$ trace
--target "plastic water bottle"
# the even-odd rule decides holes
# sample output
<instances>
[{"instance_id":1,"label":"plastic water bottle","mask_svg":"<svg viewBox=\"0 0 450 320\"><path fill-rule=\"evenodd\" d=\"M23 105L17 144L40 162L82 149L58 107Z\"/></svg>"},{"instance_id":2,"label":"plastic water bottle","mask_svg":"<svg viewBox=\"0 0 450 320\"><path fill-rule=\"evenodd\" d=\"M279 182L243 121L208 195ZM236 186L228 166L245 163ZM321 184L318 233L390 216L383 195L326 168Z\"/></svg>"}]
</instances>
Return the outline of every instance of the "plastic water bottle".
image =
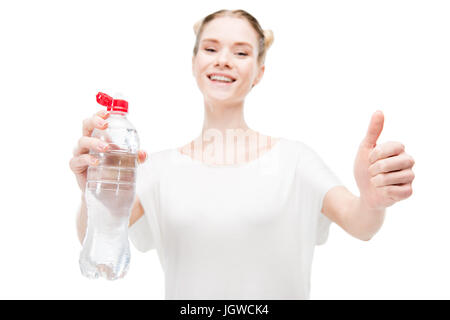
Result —
<instances>
[{"instance_id":1,"label":"plastic water bottle","mask_svg":"<svg viewBox=\"0 0 450 320\"><path fill-rule=\"evenodd\" d=\"M90 151L99 161L97 165L88 167L85 197L88 219L87 229L79 261L82 274L89 278L104 277L110 281L124 277L128 270L130 259L130 252L128 238L128 231L129 217L135 198L135 182L137 163L137 155L139 147L139 140L136 130L126 117L128 112L128 103L124 100L116 100L101 92L97 93L97 102L107 107L111 114L106 120L109 126L104 130L94 129L92 136L100 139L108 143L110 149L103 153Z\"/></svg>"}]
</instances>

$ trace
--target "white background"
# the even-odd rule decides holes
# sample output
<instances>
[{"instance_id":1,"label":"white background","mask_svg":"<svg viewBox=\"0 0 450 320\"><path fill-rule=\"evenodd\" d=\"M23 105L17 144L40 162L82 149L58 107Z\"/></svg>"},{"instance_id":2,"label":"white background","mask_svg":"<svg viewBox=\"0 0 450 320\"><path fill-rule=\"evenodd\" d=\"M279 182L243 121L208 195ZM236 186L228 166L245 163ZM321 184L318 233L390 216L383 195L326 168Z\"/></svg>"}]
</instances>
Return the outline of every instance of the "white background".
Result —
<instances>
[{"instance_id":1,"label":"white background","mask_svg":"<svg viewBox=\"0 0 450 320\"><path fill-rule=\"evenodd\" d=\"M273 29L275 41L267 56L265 77L246 100L245 117L250 127L266 134L302 141L313 147L352 192L358 194L352 171L358 144L364 136L372 113L379 109L385 113L385 127L379 141L401 141L416 161L413 197L389 208L384 226L370 242L363 242L352 237L333 224L328 242L316 249L312 274L311 299L450 299L449 173L448 112L450 102L450 4L446 1L226 1L2 1L0 5L0 76L2 167L0 238L0 299L55 299L108 298L117 299L164 299L163 273L155 251L142 255L132 247L131 267L126 279L114 282L84 279L79 272L78 258L81 247L75 232L75 215L79 205L80 193L68 163L80 135L82 120L103 108L94 101L97 92L122 93L130 102L130 118L140 133L142 149L151 152L181 146L200 133L203 117L202 97L191 74L191 59L194 42L193 23L207 14L223 8L247 10L258 18L263 28Z\"/></svg>"}]
</instances>

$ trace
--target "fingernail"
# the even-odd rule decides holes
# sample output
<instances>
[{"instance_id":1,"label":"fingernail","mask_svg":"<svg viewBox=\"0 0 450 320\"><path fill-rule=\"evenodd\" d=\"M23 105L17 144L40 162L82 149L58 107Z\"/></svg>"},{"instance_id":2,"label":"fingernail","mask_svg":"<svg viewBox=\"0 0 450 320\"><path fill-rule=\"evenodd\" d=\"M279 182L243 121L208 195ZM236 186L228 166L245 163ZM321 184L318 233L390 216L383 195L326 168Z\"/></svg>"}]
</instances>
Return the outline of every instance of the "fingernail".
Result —
<instances>
[{"instance_id":1,"label":"fingernail","mask_svg":"<svg viewBox=\"0 0 450 320\"><path fill-rule=\"evenodd\" d=\"M106 111L105 110L101 117L103 118L107 118L110 114L110 112Z\"/></svg>"}]
</instances>

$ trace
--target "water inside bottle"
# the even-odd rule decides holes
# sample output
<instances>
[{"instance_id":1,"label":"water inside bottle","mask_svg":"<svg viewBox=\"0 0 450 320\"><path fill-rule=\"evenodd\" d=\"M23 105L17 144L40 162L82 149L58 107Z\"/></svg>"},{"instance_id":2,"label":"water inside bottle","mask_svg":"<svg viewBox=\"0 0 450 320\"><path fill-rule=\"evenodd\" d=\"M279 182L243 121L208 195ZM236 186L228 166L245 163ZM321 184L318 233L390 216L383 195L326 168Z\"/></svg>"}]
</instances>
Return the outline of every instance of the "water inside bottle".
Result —
<instances>
[{"instance_id":1,"label":"water inside bottle","mask_svg":"<svg viewBox=\"0 0 450 320\"><path fill-rule=\"evenodd\" d=\"M135 199L135 175L138 155L118 152L94 154L99 160L99 165L88 168L87 187L85 192L88 214L88 225L82 252L80 256L80 265L82 274L90 278L106 277L109 281L124 277L129 267L130 255L128 239L128 226L130 212Z\"/></svg>"}]
</instances>

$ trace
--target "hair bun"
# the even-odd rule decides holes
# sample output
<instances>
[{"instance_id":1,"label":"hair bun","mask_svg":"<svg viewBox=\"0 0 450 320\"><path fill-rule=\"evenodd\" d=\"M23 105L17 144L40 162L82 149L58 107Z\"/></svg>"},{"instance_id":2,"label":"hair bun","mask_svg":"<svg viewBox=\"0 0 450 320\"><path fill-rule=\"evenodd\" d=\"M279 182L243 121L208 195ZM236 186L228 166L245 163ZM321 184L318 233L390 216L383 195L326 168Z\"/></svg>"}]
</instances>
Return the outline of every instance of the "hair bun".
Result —
<instances>
[{"instance_id":1,"label":"hair bun","mask_svg":"<svg viewBox=\"0 0 450 320\"><path fill-rule=\"evenodd\" d=\"M202 23L203 19L202 19L198 21L193 25L193 29L196 36L197 35Z\"/></svg>"},{"instance_id":2,"label":"hair bun","mask_svg":"<svg viewBox=\"0 0 450 320\"><path fill-rule=\"evenodd\" d=\"M266 50L268 50L271 46L274 40L274 35L272 30L265 30L263 31L264 35L264 45Z\"/></svg>"}]
</instances>

